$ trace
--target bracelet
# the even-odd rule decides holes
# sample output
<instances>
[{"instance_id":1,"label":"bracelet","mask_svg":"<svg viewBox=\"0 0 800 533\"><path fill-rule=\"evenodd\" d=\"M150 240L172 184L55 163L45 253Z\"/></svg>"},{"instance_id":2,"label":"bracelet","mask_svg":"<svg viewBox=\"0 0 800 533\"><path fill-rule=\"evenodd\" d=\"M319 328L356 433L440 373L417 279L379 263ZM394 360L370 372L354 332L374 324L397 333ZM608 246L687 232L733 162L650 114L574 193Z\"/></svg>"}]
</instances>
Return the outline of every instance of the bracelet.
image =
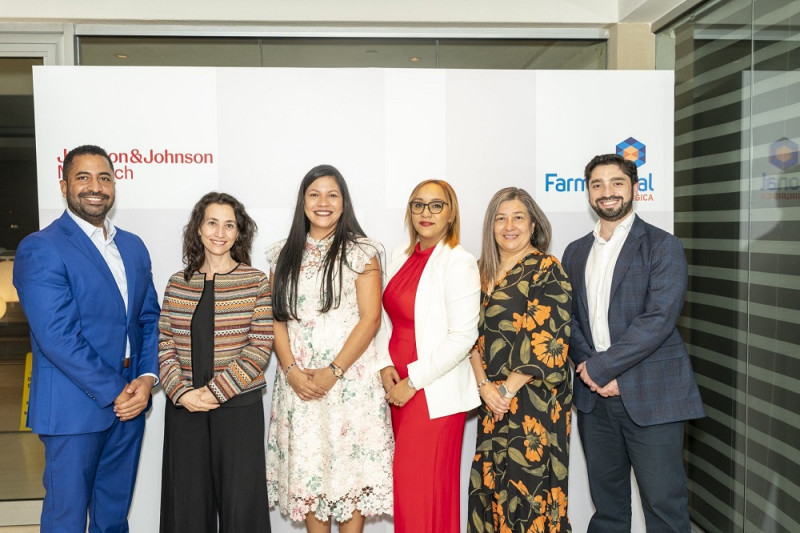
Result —
<instances>
[{"instance_id":1,"label":"bracelet","mask_svg":"<svg viewBox=\"0 0 800 533\"><path fill-rule=\"evenodd\" d=\"M490 382L489 378L487 377L480 381L477 386L478 392L480 393L482 386Z\"/></svg>"},{"instance_id":2,"label":"bracelet","mask_svg":"<svg viewBox=\"0 0 800 533\"><path fill-rule=\"evenodd\" d=\"M298 365L296 363L292 363L286 368L285 372L285 376L287 376L288 378L289 371Z\"/></svg>"}]
</instances>

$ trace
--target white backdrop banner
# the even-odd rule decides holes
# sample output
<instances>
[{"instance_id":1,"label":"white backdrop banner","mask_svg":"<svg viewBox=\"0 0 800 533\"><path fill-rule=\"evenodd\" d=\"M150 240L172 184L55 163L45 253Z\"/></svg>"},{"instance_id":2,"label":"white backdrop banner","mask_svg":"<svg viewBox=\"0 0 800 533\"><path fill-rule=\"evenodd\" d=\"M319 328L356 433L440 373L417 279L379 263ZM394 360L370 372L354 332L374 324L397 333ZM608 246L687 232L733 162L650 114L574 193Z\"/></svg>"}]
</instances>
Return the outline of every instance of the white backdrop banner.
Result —
<instances>
[{"instance_id":1,"label":"white backdrop banner","mask_svg":"<svg viewBox=\"0 0 800 533\"><path fill-rule=\"evenodd\" d=\"M181 232L196 201L210 190L226 191L241 200L260 227L253 254L254 267L267 269L263 252L268 244L287 236L300 180L311 167L323 163L334 164L346 178L360 222L369 235L383 242L387 250L405 243L404 208L412 187L425 178L449 180L458 194L462 213L462 243L478 257L481 227L488 200L500 187L515 186L527 189L547 213L555 229L551 252L560 257L567 243L591 231L595 219L587 203L582 168L595 154L619 152L637 160L641 179L635 209L650 222L672 231L673 179L673 73L669 71L497 71L470 70L87 67L34 67L36 130L40 224L45 227L66 208L58 186L64 154L80 144L97 144L108 150L116 166L117 198L111 217L116 225L142 236L152 255L156 288L162 293L170 274L181 268ZM164 393L158 391L149 417L130 521L133 532L152 532L158 527ZM569 512L576 531L584 530L592 511L578 432L573 430ZM465 436L462 465L464 518L469 464L475 444L476 422L471 418ZM272 510L273 532L301 530ZM393 531L390 519L368 521L367 532ZM268 373L269 393L276 367L274 357ZM634 530L645 531L640 517ZM263 398L269 413L270 393Z\"/></svg>"}]
</instances>

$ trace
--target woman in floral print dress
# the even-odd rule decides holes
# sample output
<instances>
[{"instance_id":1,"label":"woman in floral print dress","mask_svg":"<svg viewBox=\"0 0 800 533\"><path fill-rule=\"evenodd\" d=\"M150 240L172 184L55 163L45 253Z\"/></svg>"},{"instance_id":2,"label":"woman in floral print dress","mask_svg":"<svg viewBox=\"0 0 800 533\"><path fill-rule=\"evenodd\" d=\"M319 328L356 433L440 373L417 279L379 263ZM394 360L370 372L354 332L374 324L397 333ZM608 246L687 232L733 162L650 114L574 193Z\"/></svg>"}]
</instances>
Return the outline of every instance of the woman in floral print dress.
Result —
<instances>
[{"instance_id":1,"label":"woman in floral print dress","mask_svg":"<svg viewBox=\"0 0 800 533\"><path fill-rule=\"evenodd\" d=\"M281 364L275 380L267 444L267 474L269 501L294 521L304 521L308 532L330 532L332 522L338 522L340 533L361 533L365 517L392 513L392 463L393 441L388 409L378 371L374 337L381 321L381 274L379 258L380 243L366 237L356 219L346 184L338 170L328 164L312 168L301 183L289 239L271 245L266 252L273 279L274 348Z\"/></svg>"},{"instance_id":2,"label":"woman in floral print dress","mask_svg":"<svg viewBox=\"0 0 800 533\"><path fill-rule=\"evenodd\" d=\"M571 528L567 514L567 477L572 391L567 356L570 331L571 286L559 262L547 253L551 232L549 221L528 193L521 189L507 188L497 192L490 202L484 224L483 247L479 263L483 296L479 326L480 338L470 357L483 403L480 409L477 445L470 475L468 531L477 533L570 532Z\"/></svg>"}]
</instances>

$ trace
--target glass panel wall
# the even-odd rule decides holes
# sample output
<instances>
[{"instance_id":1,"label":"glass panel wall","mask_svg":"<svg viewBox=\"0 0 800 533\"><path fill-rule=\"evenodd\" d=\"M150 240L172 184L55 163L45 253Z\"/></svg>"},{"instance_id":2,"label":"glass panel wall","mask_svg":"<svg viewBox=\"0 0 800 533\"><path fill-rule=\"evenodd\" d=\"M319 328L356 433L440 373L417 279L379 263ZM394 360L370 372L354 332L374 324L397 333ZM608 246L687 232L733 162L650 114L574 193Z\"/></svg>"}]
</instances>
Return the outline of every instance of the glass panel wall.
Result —
<instances>
[{"instance_id":1,"label":"glass panel wall","mask_svg":"<svg viewBox=\"0 0 800 533\"><path fill-rule=\"evenodd\" d=\"M466 39L326 38L242 38L81 36L78 40L79 48L78 59L80 65L193 66L337 67L507 69L606 69L607 44L605 40L579 39Z\"/></svg>"},{"instance_id":2,"label":"glass panel wall","mask_svg":"<svg viewBox=\"0 0 800 533\"><path fill-rule=\"evenodd\" d=\"M25 414L23 407L24 385L26 378L26 356L31 350L28 326L12 282L12 274L14 251L23 237L38 229L38 211L34 125L32 66L44 64L41 57L0 57L0 191L0 309L0 500L41 499L44 493L41 482L44 462L42 446L37 437L24 428Z\"/></svg>"},{"instance_id":3,"label":"glass panel wall","mask_svg":"<svg viewBox=\"0 0 800 533\"><path fill-rule=\"evenodd\" d=\"M692 520L706 531L800 532L800 334L800 166L798 162L800 124L800 3L775 0L731 0L708 3L657 35L659 68L675 68L675 232L683 241L689 263L689 292L680 325L692 356L708 417L691 423L686 437Z\"/></svg>"}]
</instances>

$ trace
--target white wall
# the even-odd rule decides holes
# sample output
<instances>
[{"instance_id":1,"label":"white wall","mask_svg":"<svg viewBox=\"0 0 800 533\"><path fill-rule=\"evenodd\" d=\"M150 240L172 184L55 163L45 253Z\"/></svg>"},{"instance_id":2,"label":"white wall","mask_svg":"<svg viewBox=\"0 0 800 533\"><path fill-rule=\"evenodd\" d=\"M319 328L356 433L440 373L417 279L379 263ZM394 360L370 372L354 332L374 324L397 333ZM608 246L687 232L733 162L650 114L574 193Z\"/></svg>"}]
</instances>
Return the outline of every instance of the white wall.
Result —
<instances>
[{"instance_id":1,"label":"white wall","mask_svg":"<svg viewBox=\"0 0 800 533\"><path fill-rule=\"evenodd\" d=\"M488 200L500 187L526 187L546 212L555 230L551 251L559 258L567 243L589 232L595 222L583 191L556 186L574 182L592 155L614 151L616 144L632 136L647 144L647 163L639 169L650 190L636 208L647 220L670 231L672 224L673 73L667 72L342 69L41 67L34 70L40 223L46 226L65 208L58 186L58 158L75 145L94 142L103 145L118 162L117 201L111 215L116 224L141 236L151 252L156 289L162 291L170 274L180 268L180 233L196 200L210 190L224 190L240 198L260 226L253 253L253 266L266 269L263 251L270 242L286 237L299 181L311 166L324 162L336 165L346 177L359 220L367 233L390 249L404 242L403 216L408 193L422 179L436 177L448 180L458 193L462 217L462 244L476 256L480 253L481 224ZM134 533L155 531L158 521L165 394L158 390L149 414L130 522ZM574 430L570 464L570 517L576 531L584 531L592 510L581 450ZM150 152L213 153L212 163L186 165L146 160ZM476 427L474 418L467 425L462 457L462 517ZM288 532L297 529L273 510L273 532ZM367 529L367 533L391 532L389 520L376 520ZM636 96L637 113L619 113L632 94ZM275 366L273 360L267 377L271 393ZM264 399L269 413L269 393Z\"/></svg>"}]
</instances>

